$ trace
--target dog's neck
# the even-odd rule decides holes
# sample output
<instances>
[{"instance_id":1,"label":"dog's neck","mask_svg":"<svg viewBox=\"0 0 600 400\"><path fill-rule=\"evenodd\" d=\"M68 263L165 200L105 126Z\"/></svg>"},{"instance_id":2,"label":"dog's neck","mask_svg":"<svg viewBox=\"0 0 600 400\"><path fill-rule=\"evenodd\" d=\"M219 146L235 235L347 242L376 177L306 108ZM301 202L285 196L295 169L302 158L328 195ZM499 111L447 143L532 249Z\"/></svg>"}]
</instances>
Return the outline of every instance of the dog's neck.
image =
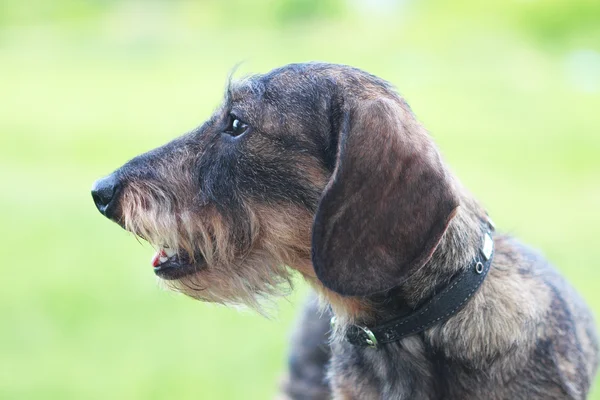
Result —
<instances>
[{"instance_id":1,"label":"dog's neck","mask_svg":"<svg viewBox=\"0 0 600 400\"><path fill-rule=\"evenodd\" d=\"M350 324L373 325L399 316L408 313L430 296L459 272L468 267L479 250L482 232L482 223L486 218L485 210L465 191L461 189L461 202L453 219L429 261L419 269L413 272L403 284L386 292L364 297L343 297L323 287L313 278L308 279L321 295L325 302L330 305L340 327Z\"/></svg>"}]
</instances>

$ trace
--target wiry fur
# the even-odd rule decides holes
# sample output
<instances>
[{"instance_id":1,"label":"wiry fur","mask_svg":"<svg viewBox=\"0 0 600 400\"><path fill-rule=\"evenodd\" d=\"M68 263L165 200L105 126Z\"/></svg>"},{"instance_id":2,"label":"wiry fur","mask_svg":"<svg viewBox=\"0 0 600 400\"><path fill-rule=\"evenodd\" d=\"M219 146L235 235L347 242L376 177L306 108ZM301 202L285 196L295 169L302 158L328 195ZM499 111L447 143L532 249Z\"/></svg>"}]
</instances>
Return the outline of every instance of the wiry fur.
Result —
<instances>
[{"instance_id":1,"label":"wiry fur","mask_svg":"<svg viewBox=\"0 0 600 400\"><path fill-rule=\"evenodd\" d=\"M300 245L307 242L310 229L309 219L305 211L283 206L275 212L262 206L245 206L243 219L247 222L247 248L239 248L229 226L222 216L212 207L203 208L200 213L190 213L185 198L176 198L153 183L132 183L122 198L124 228L146 240L158 249L165 246L183 251L191 255L200 253L210 268L174 281L163 281L166 287L200 300L232 305L247 305L262 313L262 300L288 293L291 286L291 272L287 266L297 264L297 259L309 257L311 247Z\"/></svg>"},{"instance_id":2,"label":"wiry fur","mask_svg":"<svg viewBox=\"0 0 600 400\"><path fill-rule=\"evenodd\" d=\"M598 365L598 342L592 315L578 295L542 257L510 237L494 234L495 256L488 277L466 306L446 321L419 333L375 349L352 346L343 337L348 324L374 325L414 310L470 264L481 245L481 225L488 215L445 166L433 142L405 102L386 81L348 66L311 63L291 65L228 84L223 104L202 126L162 147L132 159L111 176L98 204L103 213L159 249L167 246L190 258L188 274L165 282L165 286L197 299L226 304L245 304L260 310L261 299L287 292L292 269L299 272L315 290L324 307L319 312L313 301L309 302L294 340L289 373L281 395L297 399L476 399L583 399L587 395ZM245 134L233 138L227 128L235 116L249 126ZM326 338L332 314L338 319L334 330Z\"/></svg>"}]
</instances>

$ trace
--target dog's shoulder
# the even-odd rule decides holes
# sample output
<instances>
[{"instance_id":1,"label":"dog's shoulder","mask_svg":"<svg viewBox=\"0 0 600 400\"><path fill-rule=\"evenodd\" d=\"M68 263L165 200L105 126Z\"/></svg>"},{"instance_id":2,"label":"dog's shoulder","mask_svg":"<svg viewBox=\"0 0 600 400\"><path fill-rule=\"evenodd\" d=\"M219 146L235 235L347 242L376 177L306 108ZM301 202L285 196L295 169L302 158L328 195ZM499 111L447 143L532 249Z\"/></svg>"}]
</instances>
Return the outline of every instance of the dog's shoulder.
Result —
<instances>
[{"instance_id":1,"label":"dog's shoulder","mask_svg":"<svg viewBox=\"0 0 600 400\"><path fill-rule=\"evenodd\" d=\"M496 254L492 271L492 285L496 285L498 289L509 285L513 282L526 290L533 291L541 296L532 301L533 305L542 306L544 316L541 333L545 336L562 333L566 335L571 331L579 335L578 326L588 326L593 329L595 325L592 313L582 298L563 276L556 267L551 264L541 252L510 236L498 236L496 240Z\"/></svg>"},{"instance_id":2,"label":"dog's shoulder","mask_svg":"<svg viewBox=\"0 0 600 400\"><path fill-rule=\"evenodd\" d=\"M544 374L548 374L549 365L554 366L555 377L571 398L578 399L585 398L598 364L598 348L596 328L592 313L578 293L552 264L545 259L541 253L511 238L511 245L519 254L521 261L518 270L520 274L526 275L538 280L547 288L550 302L546 311L544 321L538 327L539 332L533 358L538 362L531 363L532 373L537 369L545 368Z\"/></svg>"},{"instance_id":3,"label":"dog's shoulder","mask_svg":"<svg viewBox=\"0 0 600 400\"><path fill-rule=\"evenodd\" d=\"M540 252L509 236L496 235L494 259L488 277L478 292L462 310L444 324L429 331L427 335L433 348L466 371L483 370L492 381L503 382L505 393L530 393L535 397L584 399L597 365L598 349L595 340L595 325L590 311L576 292ZM455 377L460 380L468 380L470 375L466 372Z\"/></svg>"},{"instance_id":4,"label":"dog's shoulder","mask_svg":"<svg viewBox=\"0 0 600 400\"><path fill-rule=\"evenodd\" d=\"M487 306L494 306L497 310L496 326L489 326L504 332L505 337L518 339L518 343L527 343L521 349L528 348L530 352L525 374L531 375L531 381L553 380L573 399L585 398L587 389L596 370L598 355L598 343L596 342L595 323L591 312L583 300L557 269L548 261L542 253L509 236L497 236L496 241L496 255L487 285L482 290L483 294L488 296Z\"/></svg>"}]
</instances>

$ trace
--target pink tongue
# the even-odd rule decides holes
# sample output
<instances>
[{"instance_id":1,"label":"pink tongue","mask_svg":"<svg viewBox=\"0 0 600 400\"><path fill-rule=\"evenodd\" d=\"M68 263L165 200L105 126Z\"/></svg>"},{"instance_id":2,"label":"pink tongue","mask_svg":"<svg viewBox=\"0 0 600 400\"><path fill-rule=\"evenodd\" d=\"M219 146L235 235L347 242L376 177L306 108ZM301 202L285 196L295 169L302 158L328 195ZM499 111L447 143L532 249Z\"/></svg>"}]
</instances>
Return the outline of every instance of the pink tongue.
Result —
<instances>
[{"instance_id":1,"label":"pink tongue","mask_svg":"<svg viewBox=\"0 0 600 400\"><path fill-rule=\"evenodd\" d=\"M166 258L167 256L167 255L164 250L160 249L162 250L157 251L153 258L151 262L153 267L156 267L161 264L160 258Z\"/></svg>"}]
</instances>

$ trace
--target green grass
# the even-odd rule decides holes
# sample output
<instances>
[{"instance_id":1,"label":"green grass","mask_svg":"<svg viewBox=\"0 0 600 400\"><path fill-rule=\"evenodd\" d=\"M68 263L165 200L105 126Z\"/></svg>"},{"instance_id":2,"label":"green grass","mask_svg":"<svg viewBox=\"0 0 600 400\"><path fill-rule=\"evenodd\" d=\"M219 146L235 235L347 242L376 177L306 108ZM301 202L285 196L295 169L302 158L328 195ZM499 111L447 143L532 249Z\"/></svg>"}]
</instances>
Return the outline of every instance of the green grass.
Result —
<instances>
[{"instance_id":1,"label":"green grass","mask_svg":"<svg viewBox=\"0 0 600 400\"><path fill-rule=\"evenodd\" d=\"M104 9L10 20L0 30L0 216L4 262L0 268L3 283L0 292L0 398L5 399L192 399L263 399L273 394L284 364L288 331L306 288L302 287L289 301L282 301L274 319L200 303L158 289L148 263L153 251L98 215L88 193L93 181L134 156L200 124L220 101L228 70L242 60L241 73L259 72L290 62L316 60L345 63L360 67L394 82L435 137L448 162L465 183L487 207L501 230L513 233L542 250L559 267L597 312L600 308L597 232L600 225L600 95L578 91L569 82L566 58L578 43L549 48L505 16L463 5L455 10L436 4L362 18L355 13L311 17L310 21L285 20L274 23L257 9L241 1L239 13L223 12L215 1L202 5L159 3L107 3ZM600 399L600 387L591 398Z\"/></svg>"}]
</instances>

